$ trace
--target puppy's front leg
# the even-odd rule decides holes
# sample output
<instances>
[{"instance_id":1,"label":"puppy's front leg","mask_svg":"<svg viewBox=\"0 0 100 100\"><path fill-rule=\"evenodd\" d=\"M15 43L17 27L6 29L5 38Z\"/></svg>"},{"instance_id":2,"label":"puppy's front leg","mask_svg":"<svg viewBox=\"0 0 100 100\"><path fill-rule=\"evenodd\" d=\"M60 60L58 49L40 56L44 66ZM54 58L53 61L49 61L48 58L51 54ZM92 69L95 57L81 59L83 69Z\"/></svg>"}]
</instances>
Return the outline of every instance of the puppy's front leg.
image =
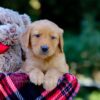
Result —
<instances>
[{"instance_id":1,"label":"puppy's front leg","mask_svg":"<svg viewBox=\"0 0 100 100\"><path fill-rule=\"evenodd\" d=\"M44 75L42 71L40 69L36 68L33 69L33 70L28 73L31 83L32 82L36 85L41 85L42 84L44 79Z\"/></svg>"},{"instance_id":2,"label":"puppy's front leg","mask_svg":"<svg viewBox=\"0 0 100 100\"><path fill-rule=\"evenodd\" d=\"M46 90L50 90L49 91L54 89L57 85L58 79L64 74L62 73L61 73L55 69L51 69L49 70L48 70L46 74L45 74L43 86Z\"/></svg>"}]
</instances>

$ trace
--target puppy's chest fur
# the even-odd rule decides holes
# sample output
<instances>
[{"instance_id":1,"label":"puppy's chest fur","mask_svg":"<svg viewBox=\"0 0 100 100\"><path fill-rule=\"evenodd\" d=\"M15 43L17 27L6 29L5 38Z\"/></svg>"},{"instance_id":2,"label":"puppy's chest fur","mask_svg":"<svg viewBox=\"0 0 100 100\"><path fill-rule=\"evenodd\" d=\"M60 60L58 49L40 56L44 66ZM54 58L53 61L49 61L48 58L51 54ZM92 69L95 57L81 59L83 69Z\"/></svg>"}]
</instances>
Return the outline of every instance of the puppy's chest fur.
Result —
<instances>
[{"instance_id":1,"label":"puppy's chest fur","mask_svg":"<svg viewBox=\"0 0 100 100\"><path fill-rule=\"evenodd\" d=\"M25 70L28 71L30 71L35 68L39 68L41 71L45 72L50 69L53 68L57 69L57 70L62 72L65 73L67 71L65 57L63 53L62 53L58 55L56 55L48 59L43 59L45 60L34 57L31 58L26 60L26 66ZM30 67L26 67L29 65L30 65Z\"/></svg>"},{"instance_id":2,"label":"puppy's chest fur","mask_svg":"<svg viewBox=\"0 0 100 100\"><path fill-rule=\"evenodd\" d=\"M39 65L37 67L41 69L41 70L45 72L46 71L51 68L57 67L53 60L55 60L53 59L55 58L51 59L40 61Z\"/></svg>"}]
</instances>

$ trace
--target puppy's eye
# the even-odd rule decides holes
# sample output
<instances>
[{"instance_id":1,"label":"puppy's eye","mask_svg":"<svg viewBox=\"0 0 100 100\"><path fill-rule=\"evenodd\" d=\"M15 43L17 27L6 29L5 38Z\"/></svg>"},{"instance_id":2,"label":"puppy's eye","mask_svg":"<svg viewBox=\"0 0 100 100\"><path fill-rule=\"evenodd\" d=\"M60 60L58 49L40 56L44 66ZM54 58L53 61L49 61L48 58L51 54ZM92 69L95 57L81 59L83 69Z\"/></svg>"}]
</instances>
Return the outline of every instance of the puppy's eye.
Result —
<instances>
[{"instance_id":1,"label":"puppy's eye","mask_svg":"<svg viewBox=\"0 0 100 100\"><path fill-rule=\"evenodd\" d=\"M40 37L40 34L35 34L34 36L38 38Z\"/></svg>"},{"instance_id":2,"label":"puppy's eye","mask_svg":"<svg viewBox=\"0 0 100 100\"><path fill-rule=\"evenodd\" d=\"M51 39L56 39L56 37L55 36L51 36Z\"/></svg>"}]
</instances>

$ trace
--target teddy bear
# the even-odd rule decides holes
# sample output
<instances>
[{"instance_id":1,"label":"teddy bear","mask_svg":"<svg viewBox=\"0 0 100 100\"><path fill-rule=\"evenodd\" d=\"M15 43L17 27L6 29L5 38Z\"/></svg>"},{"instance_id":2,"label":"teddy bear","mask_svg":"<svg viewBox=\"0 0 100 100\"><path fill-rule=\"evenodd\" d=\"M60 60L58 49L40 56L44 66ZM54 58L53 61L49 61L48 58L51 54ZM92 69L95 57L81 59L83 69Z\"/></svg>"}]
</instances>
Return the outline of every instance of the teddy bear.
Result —
<instances>
[{"instance_id":1,"label":"teddy bear","mask_svg":"<svg viewBox=\"0 0 100 100\"><path fill-rule=\"evenodd\" d=\"M0 72L15 72L19 70L22 65L23 60L22 59L22 52L20 42L20 38L19 40L20 35L24 33L27 29L28 26L31 22L30 17L26 14L20 14L16 11L14 11L10 9L0 7Z\"/></svg>"}]
</instances>

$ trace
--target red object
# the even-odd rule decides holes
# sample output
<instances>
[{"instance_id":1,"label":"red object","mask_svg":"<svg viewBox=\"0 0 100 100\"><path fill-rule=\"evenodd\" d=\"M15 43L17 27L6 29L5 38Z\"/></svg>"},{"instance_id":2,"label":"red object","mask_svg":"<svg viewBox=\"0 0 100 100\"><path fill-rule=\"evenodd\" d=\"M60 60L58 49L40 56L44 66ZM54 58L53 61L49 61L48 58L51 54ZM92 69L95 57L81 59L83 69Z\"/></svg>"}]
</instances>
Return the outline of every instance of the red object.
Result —
<instances>
[{"instance_id":1,"label":"red object","mask_svg":"<svg viewBox=\"0 0 100 100\"><path fill-rule=\"evenodd\" d=\"M0 42L0 54L4 53L5 52L9 49L9 46L5 45Z\"/></svg>"},{"instance_id":2,"label":"red object","mask_svg":"<svg viewBox=\"0 0 100 100\"><path fill-rule=\"evenodd\" d=\"M67 73L64 75L59 79L57 87L53 90L52 91L48 91L44 90L42 86L36 86L29 81L29 76L28 78L27 74L15 72L16 73L0 73L0 100L74 100L74 98L78 92L80 88L80 86L76 77L73 75L69 73Z\"/></svg>"}]
</instances>

